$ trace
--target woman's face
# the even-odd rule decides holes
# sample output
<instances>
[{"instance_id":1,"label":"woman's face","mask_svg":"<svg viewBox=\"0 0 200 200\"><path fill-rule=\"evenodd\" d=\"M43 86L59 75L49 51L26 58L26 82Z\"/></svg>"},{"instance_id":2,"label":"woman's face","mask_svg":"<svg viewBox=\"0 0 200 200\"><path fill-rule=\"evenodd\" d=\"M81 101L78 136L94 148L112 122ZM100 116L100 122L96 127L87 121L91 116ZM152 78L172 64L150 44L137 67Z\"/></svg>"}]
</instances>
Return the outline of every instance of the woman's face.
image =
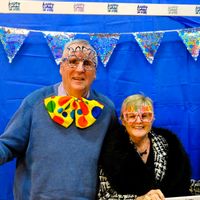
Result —
<instances>
[{"instance_id":1,"label":"woman's face","mask_svg":"<svg viewBox=\"0 0 200 200\"><path fill-rule=\"evenodd\" d=\"M138 108L137 109L137 110L126 111L126 109L123 113L123 118L122 123L125 127L129 136L134 140L132 141L136 141L147 136L147 135L151 129L154 117L154 114L151 106L149 106L145 105Z\"/></svg>"}]
</instances>

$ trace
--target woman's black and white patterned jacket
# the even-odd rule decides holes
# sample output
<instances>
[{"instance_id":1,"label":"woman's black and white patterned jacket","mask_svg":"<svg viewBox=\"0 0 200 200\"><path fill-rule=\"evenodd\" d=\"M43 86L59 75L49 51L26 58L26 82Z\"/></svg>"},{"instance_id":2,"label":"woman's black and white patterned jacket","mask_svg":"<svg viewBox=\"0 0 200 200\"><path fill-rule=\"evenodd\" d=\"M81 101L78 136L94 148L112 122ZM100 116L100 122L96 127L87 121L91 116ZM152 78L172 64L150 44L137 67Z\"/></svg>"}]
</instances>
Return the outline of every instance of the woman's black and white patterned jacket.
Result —
<instances>
[{"instance_id":1,"label":"woman's black and white patterned jacket","mask_svg":"<svg viewBox=\"0 0 200 200\"><path fill-rule=\"evenodd\" d=\"M137 196L143 195L152 189L160 189L166 197L190 195L189 188L190 188L191 170L189 159L186 152L177 136L169 130L161 128L153 128L149 134L151 141L151 148L149 156L153 159L150 166L146 166L132 144L130 142L128 135L122 125L116 129L116 131L108 134L105 139L101 154L99 166L100 166L100 179L98 197L99 200L108 199L133 199Z\"/></svg>"}]
</instances>

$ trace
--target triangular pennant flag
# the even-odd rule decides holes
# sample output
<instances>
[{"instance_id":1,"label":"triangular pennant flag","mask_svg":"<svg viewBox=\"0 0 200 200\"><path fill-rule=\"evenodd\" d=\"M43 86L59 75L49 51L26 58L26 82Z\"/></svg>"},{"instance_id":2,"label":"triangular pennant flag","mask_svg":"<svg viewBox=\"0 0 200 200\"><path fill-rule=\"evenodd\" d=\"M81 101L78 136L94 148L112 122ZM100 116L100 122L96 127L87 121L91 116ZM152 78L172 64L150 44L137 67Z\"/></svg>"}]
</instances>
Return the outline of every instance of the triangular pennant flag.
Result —
<instances>
[{"instance_id":1,"label":"triangular pennant flag","mask_svg":"<svg viewBox=\"0 0 200 200\"><path fill-rule=\"evenodd\" d=\"M0 42L2 37L2 36L4 32L3 28L1 26L0 29Z\"/></svg>"},{"instance_id":2,"label":"triangular pennant flag","mask_svg":"<svg viewBox=\"0 0 200 200\"><path fill-rule=\"evenodd\" d=\"M4 27L0 27L0 41L2 37L5 32L3 28Z\"/></svg>"},{"instance_id":3,"label":"triangular pennant flag","mask_svg":"<svg viewBox=\"0 0 200 200\"><path fill-rule=\"evenodd\" d=\"M13 59L19 50L30 31L24 29L12 28L2 27L0 31L0 39L3 45L5 51L9 60L9 63L11 63Z\"/></svg>"},{"instance_id":4,"label":"triangular pennant flag","mask_svg":"<svg viewBox=\"0 0 200 200\"><path fill-rule=\"evenodd\" d=\"M134 36L142 51L149 63L152 64L156 53L157 51L164 33L162 32L140 32L136 33L133 33Z\"/></svg>"},{"instance_id":5,"label":"triangular pennant flag","mask_svg":"<svg viewBox=\"0 0 200 200\"><path fill-rule=\"evenodd\" d=\"M187 49L190 53L196 62L197 58L198 59L200 47L200 28L193 28L191 29L187 29L189 30L184 29L180 30L177 31L180 37L185 45Z\"/></svg>"},{"instance_id":6,"label":"triangular pennant flag","mask_svg":"<svg viewBox=\"0 0 200 200\"><path fill-rule=\"evenodd\" d=\"M74 33L60 32L43 32L45 38L46 38L48 45L50 48L55 60L55 61L58 66L61 60L61 59L65 44L68 42L72 41L74 39L75 35Z\"/></svg>"},{"instance_id":7,"label":"triangular pennant flag","mask_svg":"<svg viewBox=\"0 0 200 200\"><path fill-rule=\"evenodd\" d=\"M97 34L93 33L88 35L90 35L90 40L93 41L93 45L95 49L97 52L98 56L100 56L101 60L104 65L105 68L107 64L113 51L116 46L120 36L119 34Z\"/></svg>"}]
</instances>

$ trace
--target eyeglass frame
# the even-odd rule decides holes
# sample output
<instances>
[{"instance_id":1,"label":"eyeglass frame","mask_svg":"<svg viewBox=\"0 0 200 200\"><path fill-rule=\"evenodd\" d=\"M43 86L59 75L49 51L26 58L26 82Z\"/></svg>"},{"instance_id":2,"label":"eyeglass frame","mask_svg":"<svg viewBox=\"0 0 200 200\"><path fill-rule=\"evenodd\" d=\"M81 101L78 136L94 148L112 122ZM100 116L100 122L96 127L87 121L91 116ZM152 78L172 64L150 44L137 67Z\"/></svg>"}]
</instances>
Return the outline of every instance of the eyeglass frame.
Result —
<instances>
[{"instance_id":1,"label":"eyeglass frame","mask_svg":"<svg viewBox=\"0 0 200 200\"><path fill-rule=\"evenodd\" d=\"M126 121L126 122L131 124L136 122L139 116L141 122L145 123L149 123L153 121L154 117L154 113L150 111L146 111L144 112L124 112L123 115L123 120ZM145 114L152 114L151 118L148 120L146 120L142 119L142 115ZM131 121L127 119L127 115L126 117L127 114L135 114L135 119Z\"/></svg>"},{"instance_id":2,"label":"eyeglass frame","mask_svg":"<svg viewBox=\"0 0 200 200\"><path fill-rule=\"evenodd\" d=\"M96 69L96 63L90 59L86 58L85 59L81 59L74 55L70 56L68 58L66 57L61 60L63 63L67 61L67 65L69 66L66 66L70 69L76 69L79 65L81 60L82 62L82 66L85 71L93 71L91 70ZM70 58L74 57L79 63L77 64L69 63L70 59ZM94 66L86 67L88 65L84 65L85 60L86 61L88 61L94 64Z\"/></svg>"}]
</instances>

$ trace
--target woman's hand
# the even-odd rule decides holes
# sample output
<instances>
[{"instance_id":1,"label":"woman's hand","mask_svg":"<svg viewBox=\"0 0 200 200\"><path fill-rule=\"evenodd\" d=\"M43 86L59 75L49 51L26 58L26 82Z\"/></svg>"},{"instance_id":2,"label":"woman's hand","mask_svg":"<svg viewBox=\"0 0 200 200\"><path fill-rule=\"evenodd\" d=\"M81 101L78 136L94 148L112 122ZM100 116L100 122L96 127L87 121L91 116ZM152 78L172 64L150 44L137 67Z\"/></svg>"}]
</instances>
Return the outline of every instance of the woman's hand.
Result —
<instances>
[{"instance_id":1,"label":"woman's hand","mask_svg":"<svg viewBox=\"0 0 200 200\"><path fill-rule=\"evenodd\" d=\"M135 199L137 200L164 200L165 198L162 192L160 191L162 190L157 189L155 190L151 190L147 193L145 195L139 196Z\"/></svg>"}]
</instances>

